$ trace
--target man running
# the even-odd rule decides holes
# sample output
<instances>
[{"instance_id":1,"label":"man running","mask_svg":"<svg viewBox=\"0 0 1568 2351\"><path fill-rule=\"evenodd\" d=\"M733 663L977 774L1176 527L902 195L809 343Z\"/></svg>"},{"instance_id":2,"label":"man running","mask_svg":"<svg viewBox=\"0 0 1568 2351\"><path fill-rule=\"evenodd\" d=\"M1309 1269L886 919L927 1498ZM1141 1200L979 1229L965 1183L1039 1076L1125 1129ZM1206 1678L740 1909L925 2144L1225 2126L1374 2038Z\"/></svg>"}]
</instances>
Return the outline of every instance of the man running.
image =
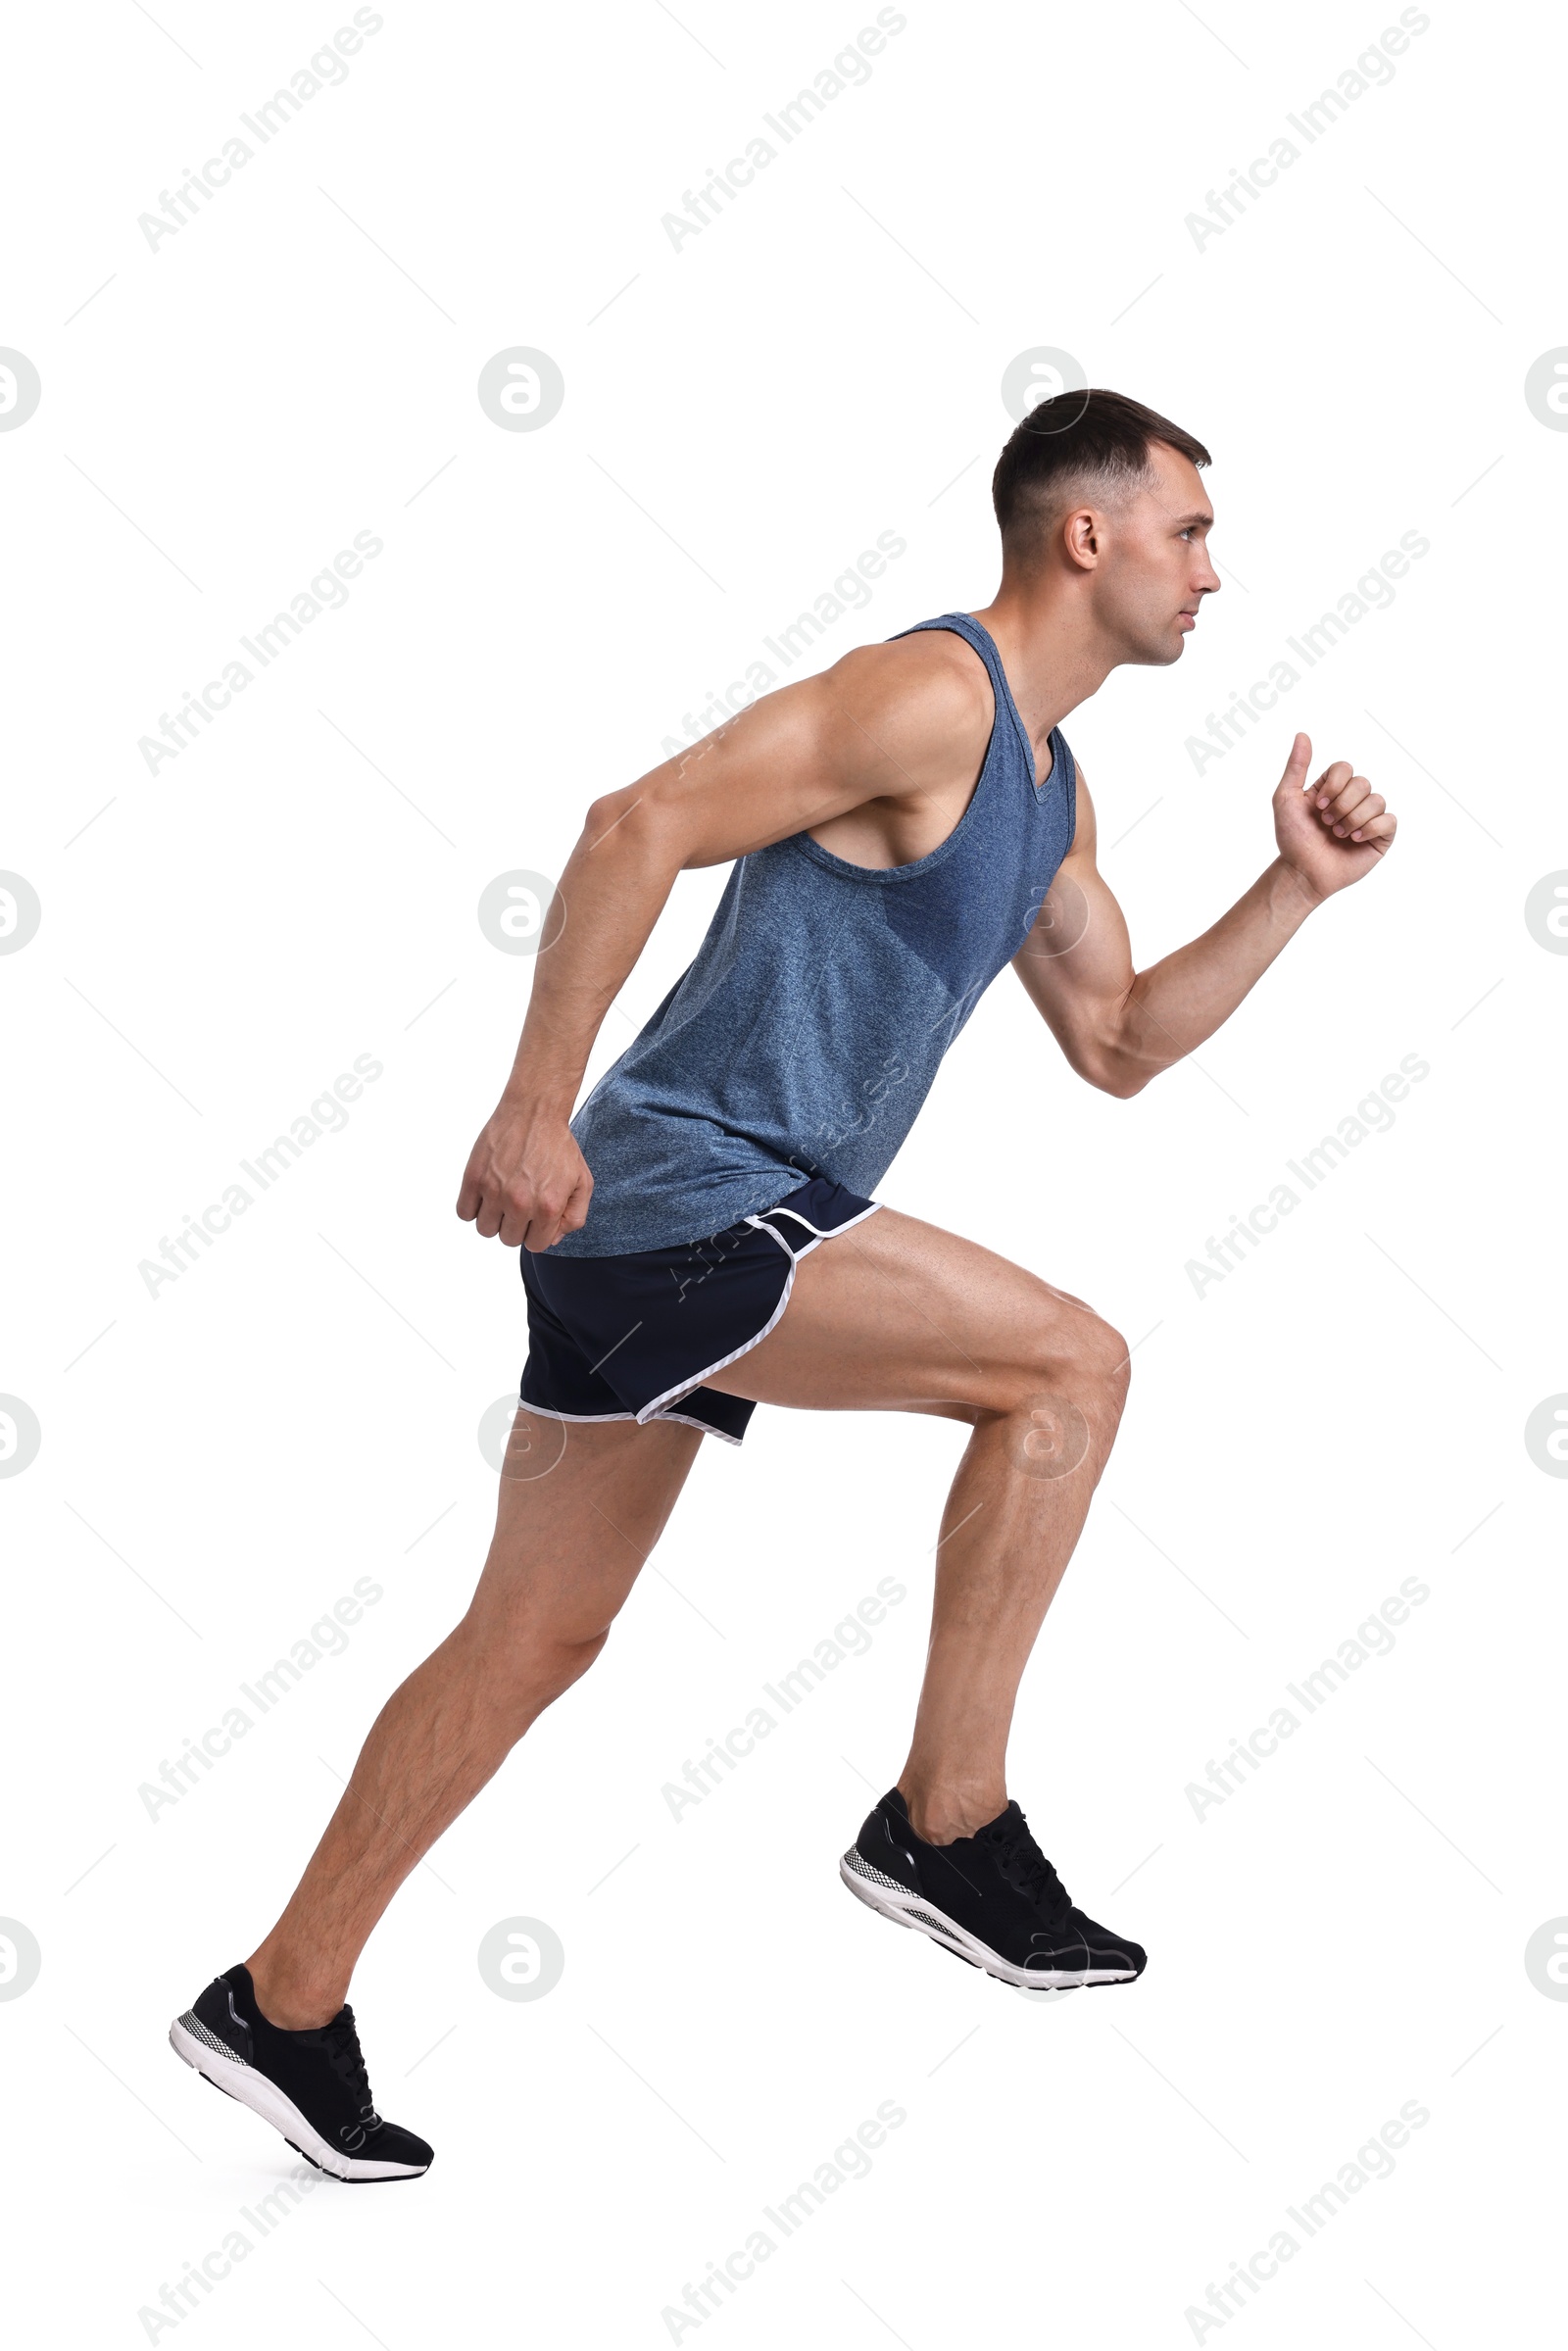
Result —
<instances>
[{"instance_id":1,"label":"man running","mask_svg":"<svg viewBox=\"0 0 1568 2351\"><path fill-rule=\"evenodd\" d=\"M1396 833L1383 800L1342 759L1307 787L1310 742L1298 733L1272 803L1277 856L1203 936L1138 973L1119 907L1097 868L1095 810L1058 723L1120 664L1173 664L1218 578L1208 560L1203 445L1132 399L1095 390L1041 403L1004 445L993 481L1004 577L981 613L949 612L771 694L681 757L594 804L558 888L512 1078L468 1159L457 1213L520 1254L530 1341L488 1558L466 1616L386 1703L297 1891L251 1958L219 1977L171 2030L177 2052L339 2179L379 2180L422 2173L432 2150L375 2113L346 1990L359 1952L398 1886L545 1708L587 1670L662 1530L706 1433L738 1445L756 1404L933 1414L971 1428L942 1521L929 1653L907 1761L839 1865L864 1903L1010 1984L1042 1990L1134 1980L1145 1951L1076 1909L1005 1789L1004 1755L1020 1675L1078 1537L1119 1421L1130 1368L1125 1341L1086 1304L977 1245L877 1203L872 1196L978 997L1010 961L1073 1069L1097 1089L1127 1098L1216 1032L1315 906L1376 866ZM589 1051L682 869L731 863L721 902L694 962L572 1118Z\"/></svg>"}]
</instances>

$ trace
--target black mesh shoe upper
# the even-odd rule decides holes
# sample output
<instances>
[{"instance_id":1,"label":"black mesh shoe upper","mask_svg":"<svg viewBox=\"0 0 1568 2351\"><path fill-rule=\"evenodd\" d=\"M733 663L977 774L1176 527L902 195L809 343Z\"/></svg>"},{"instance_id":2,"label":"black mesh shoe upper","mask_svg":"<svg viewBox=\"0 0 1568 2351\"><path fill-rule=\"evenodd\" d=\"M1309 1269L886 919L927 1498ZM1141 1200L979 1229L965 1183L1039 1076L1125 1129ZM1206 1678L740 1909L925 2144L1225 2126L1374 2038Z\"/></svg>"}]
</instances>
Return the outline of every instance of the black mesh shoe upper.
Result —
<instances>
[{"instance_id":1,"label":"black mesh shoe upper","mask_svg":"<svg viewBox=\"0 0 1568 2351\"><path fill-rule=\"evenodd\" d=\"M1141 1946L1098 1924L1074 1907L1056 1873L1040 1849L1016 1801L973 1836L936 1846L915 1837L902 1793L894 1788L867 1818L856 1842L862 1859L931 1904L994 1952L1019 1967L1045 1970L1116 1969L1141 1974L1148 1956Z\"/></svg>"},{"instance_id":2,"label":"black mesh shoe upper","mask_svg":"<svg viewBox=\"0 0 1568 2351\"><path fill-rule=\"evenodd\" d=\"M355 2159L427 2167L433 2151L413 2133L383 2120L375 2110L351 2006L345 2005L324 2028L295 2032L276 2028L260 2012L248 1969L236 1964L207 1986L189 2013L201 2030L198 2035L247 2067L254 2067L277 2085L330 2146Z\"/></svg>"}]
</instances>

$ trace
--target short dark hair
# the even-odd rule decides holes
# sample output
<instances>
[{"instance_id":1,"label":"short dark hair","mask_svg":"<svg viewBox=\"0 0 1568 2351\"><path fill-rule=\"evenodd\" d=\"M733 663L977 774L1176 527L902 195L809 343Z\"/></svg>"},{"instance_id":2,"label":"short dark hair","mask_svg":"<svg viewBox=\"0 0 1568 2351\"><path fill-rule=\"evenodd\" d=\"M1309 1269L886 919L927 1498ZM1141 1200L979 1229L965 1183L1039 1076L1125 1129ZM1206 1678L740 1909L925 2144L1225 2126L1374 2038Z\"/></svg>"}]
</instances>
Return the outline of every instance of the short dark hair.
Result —
<instances>
[{"instance_id":1,"label":"short dark hair","mask_svg":"<svg viewBox=\"0 0 1568 2351\"><path fill-rule=\"evenodd\" d=\"M1043 400L1021 420L1003 449L993 476L993 504L1004 541L1048 515L1055 488L1076 477L1096 480L1112 490L1131 486L1150 472L1149 452L1153 443L1168 445L1200 468L1211 463L1209 452L1196 437L1137 401L1107 389L1070 390Z\"/></svg>"}]
</instances>

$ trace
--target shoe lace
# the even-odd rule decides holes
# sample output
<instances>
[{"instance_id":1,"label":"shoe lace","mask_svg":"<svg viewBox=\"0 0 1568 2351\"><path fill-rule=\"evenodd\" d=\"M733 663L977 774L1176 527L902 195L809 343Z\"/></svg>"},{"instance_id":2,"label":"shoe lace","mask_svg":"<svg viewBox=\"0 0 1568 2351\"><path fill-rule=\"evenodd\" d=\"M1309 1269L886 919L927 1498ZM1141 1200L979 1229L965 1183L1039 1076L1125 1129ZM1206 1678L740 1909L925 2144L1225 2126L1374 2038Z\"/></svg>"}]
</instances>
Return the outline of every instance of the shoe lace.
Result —
<instances>
[{"instance_id":1,"label":"shoe lace","mask_svg":"<svg viewBox=\"0 0 1568 2351\"><path fill-rule=\"evenodd\" d=\"M1008 1882L1050 1919L1060 1918L1070 1907L1070 1899L1052 1864L1043 1854L1020 1812L1013 1820L997 1825L989 1833L1001 1870Z\"/></svg>"},{"instance_id":2,"label":"shoe lace","mask_svg":"<svg viewBox=\"0 0 1568 2351\"><path fill-rule=\"evenodd\" d=\"M376 2113L351 2006L345 2005L324 2029L323 2034L330 2063L353 2096L364 2130L380 2128L381 2118Z\"/></svg>"}]
</instances>

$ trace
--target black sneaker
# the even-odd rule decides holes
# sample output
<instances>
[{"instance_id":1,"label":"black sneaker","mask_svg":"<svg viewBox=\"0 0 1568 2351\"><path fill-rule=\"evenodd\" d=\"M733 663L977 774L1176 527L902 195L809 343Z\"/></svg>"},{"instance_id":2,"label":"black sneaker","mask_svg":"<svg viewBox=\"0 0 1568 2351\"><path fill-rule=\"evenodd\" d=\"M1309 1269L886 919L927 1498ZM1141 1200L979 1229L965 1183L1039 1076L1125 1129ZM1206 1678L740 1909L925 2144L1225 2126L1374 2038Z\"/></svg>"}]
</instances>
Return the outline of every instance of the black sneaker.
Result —
<instances>
[{"instance_id":1,"label":"black sneaker","mask_svg":"<svg viewBox=\"0 0 1568 2351\"><path fill-rule=\"evenodd\" d=\"M345 2005L323 2029L288 2032L273 2026L259 2010L249 1970L237 1964L214 1981L169 2030L174 2052L209 2081L272 2125L297 2152L324 2172L346 2181L401 2180L424 2174L434 2158L430 2146L410 2131L383 2121L374 2110L351 2007Z\"/></svg>"},{"instance_id":2,"label":"black sneaker","mask_svg":"<svg viewBox=\"0 0 1568 2351\"><path fill-rule=\"evenodd\" d=\"M940 1845L927 1844L913 1834L903 1794L894 1788L867 1818L855 1844L841 1859L840 1876L858 1898L903 1926L918 1929L944 1948L1012 1986L1048 1990L1133 1981L1144 1971L1147 1955L1142 1947L1102 1927L1075 1908L1033 1837L1016 1801L973 1836Z\"/></svg>"}]
</instances>

